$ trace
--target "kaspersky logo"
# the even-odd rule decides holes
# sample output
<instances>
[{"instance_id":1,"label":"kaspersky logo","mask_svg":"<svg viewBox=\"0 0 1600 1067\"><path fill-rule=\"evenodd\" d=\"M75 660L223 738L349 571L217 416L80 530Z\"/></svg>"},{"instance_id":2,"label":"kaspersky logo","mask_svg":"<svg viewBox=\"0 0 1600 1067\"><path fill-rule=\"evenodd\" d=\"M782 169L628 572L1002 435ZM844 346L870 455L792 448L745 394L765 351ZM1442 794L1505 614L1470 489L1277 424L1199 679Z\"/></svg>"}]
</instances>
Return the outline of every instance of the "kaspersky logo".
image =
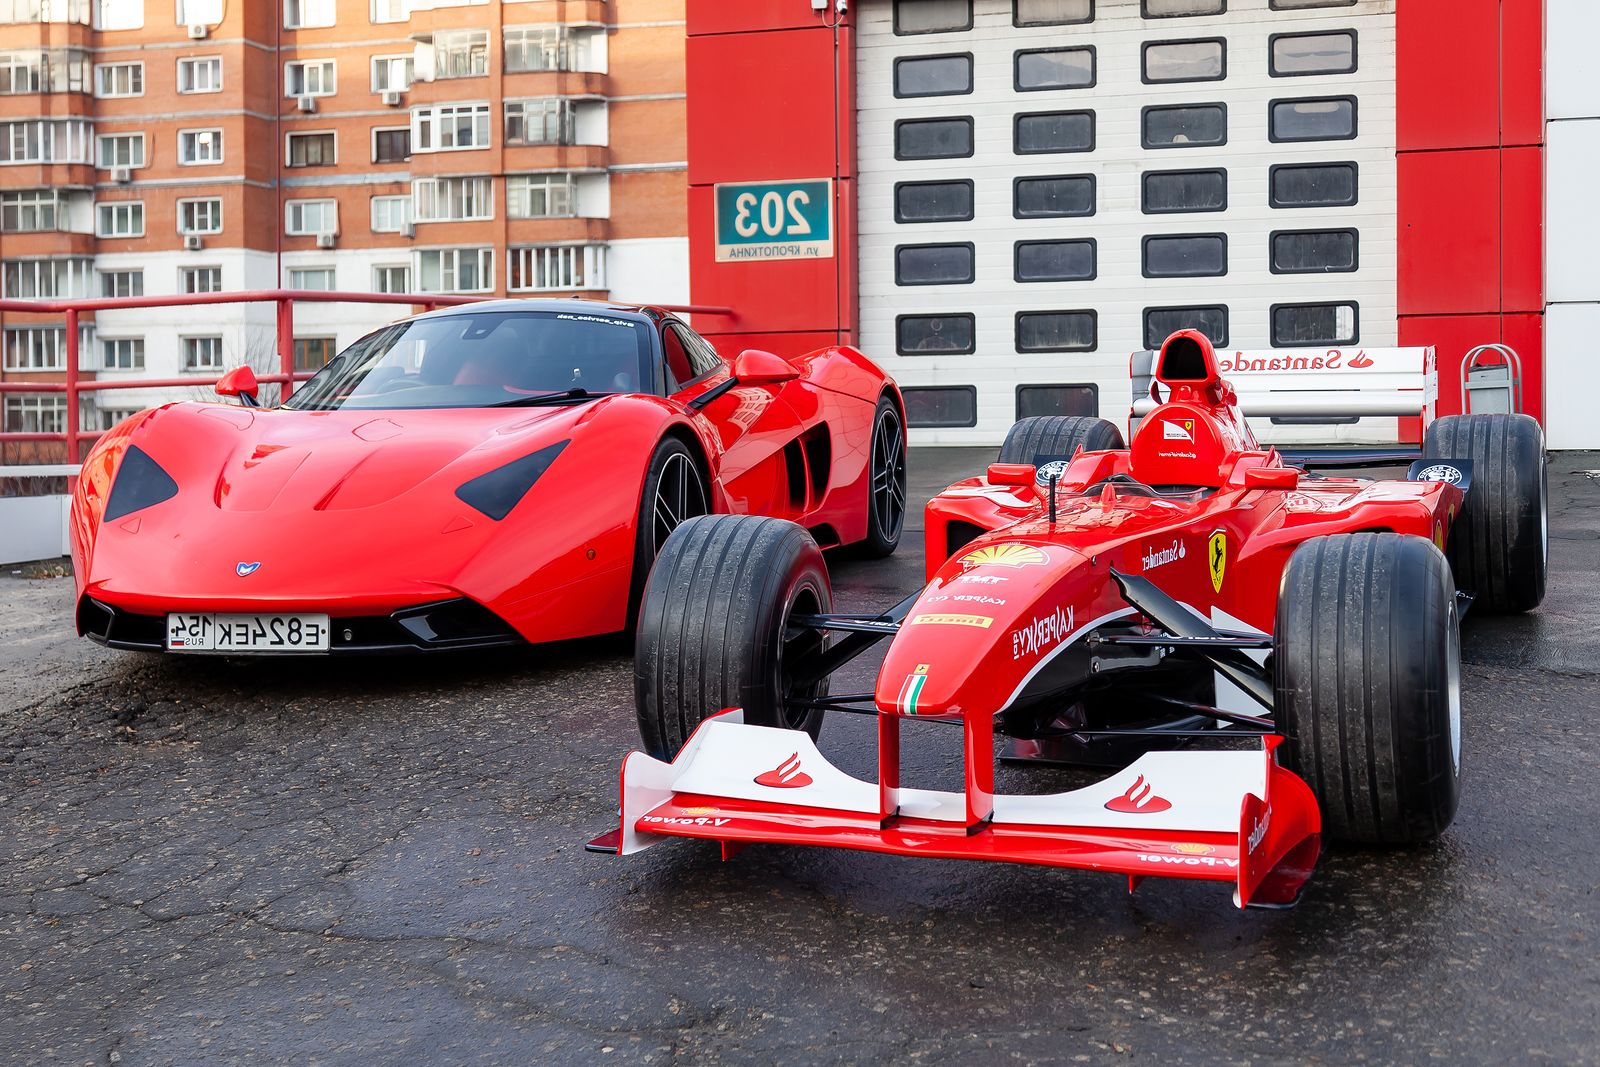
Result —
<instances>
[{"instance_id":1,"label":"kaspersky logo","mask_svg":"<svg viewBox=\"0 0 1600 1067\"><path fill-rule=\"evenodd\" d=\"M801 764L797 751L771 770L759 774L753 780L756 784L771 788L781 788L785 789L800 788L810 785L813 781L812 777L801 769Z\"/></svg>"},{"instance_id":2,"label":"kaspersky logo","mask_svg":"<svg viewBox=\"0 0 1600 1067\"><path fill-rule=\"evenodd\" d=\"M1130 814L1154 814L1169 810L1172 806L1169 801L1153 793L1153 788L1141 774L1124 793L1107 802L1104 806L1109 811Z\"/></svg>"}]
</instances>

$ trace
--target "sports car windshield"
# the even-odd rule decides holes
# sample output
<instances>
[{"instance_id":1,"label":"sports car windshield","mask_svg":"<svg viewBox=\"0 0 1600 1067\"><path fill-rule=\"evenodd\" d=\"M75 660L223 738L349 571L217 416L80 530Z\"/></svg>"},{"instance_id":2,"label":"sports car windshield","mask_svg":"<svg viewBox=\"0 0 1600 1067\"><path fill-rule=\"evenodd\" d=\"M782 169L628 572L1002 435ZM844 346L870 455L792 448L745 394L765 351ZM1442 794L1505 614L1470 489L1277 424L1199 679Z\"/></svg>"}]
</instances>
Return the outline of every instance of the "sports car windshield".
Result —
<instances>
[{"instance_id":1,"label":"sports car windshield","mask_svg":"<svg viewBox=\"0 0 1600 1067\"><path fill-rule=\"evenodd\" d=\"M604 314L534 311L484 312L419 318L389 326L365 336L339 354L285 403L286 408L303 410L452 408L574 401L590 396L642 391L648 378L650 328L646 323Z\"/></svg>"}]
</instances>

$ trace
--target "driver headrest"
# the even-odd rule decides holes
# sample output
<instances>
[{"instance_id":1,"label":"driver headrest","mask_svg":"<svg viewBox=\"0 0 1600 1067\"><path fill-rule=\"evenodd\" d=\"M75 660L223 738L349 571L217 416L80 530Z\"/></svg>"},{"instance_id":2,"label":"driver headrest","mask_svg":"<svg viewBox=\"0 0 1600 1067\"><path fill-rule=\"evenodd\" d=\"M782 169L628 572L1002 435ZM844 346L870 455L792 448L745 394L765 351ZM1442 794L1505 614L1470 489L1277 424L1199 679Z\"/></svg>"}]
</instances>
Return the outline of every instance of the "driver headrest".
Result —
<instances>
[{"instance_id":1,"label":"driver headrest","mask_svg":"<svg viewBox=\"0 0 1600 1067\"><path fill-rule=\"evenodd\" d=\"M1197 389L1221 381L1220 371L1212 343L1205 335L1195 330L1182 330L1171 335L1163 344L1156 364L1155 377L1159 382L1171 386L1189 386Z\"/></svg>"}]
</instances>

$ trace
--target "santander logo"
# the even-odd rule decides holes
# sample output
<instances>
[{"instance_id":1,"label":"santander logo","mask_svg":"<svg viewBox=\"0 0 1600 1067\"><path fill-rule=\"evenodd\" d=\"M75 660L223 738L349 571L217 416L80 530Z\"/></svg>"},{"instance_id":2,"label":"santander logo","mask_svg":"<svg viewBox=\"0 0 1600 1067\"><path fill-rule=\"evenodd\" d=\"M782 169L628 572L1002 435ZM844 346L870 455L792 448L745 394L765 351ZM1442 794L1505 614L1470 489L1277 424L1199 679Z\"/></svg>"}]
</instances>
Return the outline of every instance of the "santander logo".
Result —
<instances>
[{"instance_id":1,"label":"santander logo","mask_svg":"<svg viewBox=\"0 0 1600 1067\"><path fill-rule=\"evenodd\" d=\"M753 779L756 784L772 788L801 788L812 784L813 778L802 770L797 751L771 770L764 772Z\"/></svg>"},{"instance_id":2,"label":"santander logo","mask_svg":"<svg viewBox=\"0 0 1600 1067\"><path fill-rule=\"evenodd\" d=\"M1141 774L1126 792L1107 802L1104 806L1109 811L1131 814L1153 814L1169 810L1172 806L1169 801L1153 793L1153 788Z\"/></svg>"},{"instance_id":3,"label":"santander logo","mask_svg":"<svg viewBox=\"0 0 1600 1067\"><path fill-rule=\"evenodd\" d=\"M1346 370L1366 370L1376 365L1376 361L1362 349L1353 354L1333 347L1322 354L1269 352L1260 354L1235 351L1230 355L1218 352L1218 370L1225 374L1275 373L1305 371Z\"/></svg>"}]
</instances>

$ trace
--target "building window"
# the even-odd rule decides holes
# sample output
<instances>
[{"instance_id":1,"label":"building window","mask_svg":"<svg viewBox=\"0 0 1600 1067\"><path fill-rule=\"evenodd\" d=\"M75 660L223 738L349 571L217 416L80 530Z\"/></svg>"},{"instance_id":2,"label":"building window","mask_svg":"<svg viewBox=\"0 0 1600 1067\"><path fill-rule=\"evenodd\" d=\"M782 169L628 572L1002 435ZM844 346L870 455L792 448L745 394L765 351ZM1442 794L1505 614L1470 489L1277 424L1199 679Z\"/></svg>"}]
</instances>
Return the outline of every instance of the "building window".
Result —
<instances>
[{"instance_id":1,"label":"building window","mask_svg":"<svg viewBox=\"0 0 1600 1067\"><path fill-rule=\"evenodd\" d=\"M1091 111L1068 111L1016 115L1014 121L1014 153L1019 154L1037 154L1093 151L1095 143L1095 113Z\"/></svg>"},{"instance_id":2,"label":"building window","mask_svg":"<svg viewBox=\"0 0 1600 1067\"><path fill-rule=\"evenodd\" d=\"M519 100L509 100L504 103L506 144L511 145L573 144L575 140L575 113L571 101L553 97Z\"/></svg>"},{"instance_id":3,"label":"building window","mask_svg":"<svg viewBox=\"0 0 1600 1067\"><path fill-rule=\"evenodd\" d=\"M219 371L223 368L222 347L222 338L217 336L182 337L181 344L183 355L183 369L187 371Z\"/></svg>"},{"instance_id":4,"label":"building window","mask_svg":"<svg viewBox=\"0 0 1600 1067\"><path fill-rule=\"evenodd\" d=\"M456 177L447 178L418 179L413 182L413 219L419 223L449 221L485 220L493 218L492 181L485 177Z\"/></svg>"},{"instance_id":5,"label":"building window","mask_svg":"<svg viewBox=\"0 0 1600 1067\"><path fill-rule=\"evenodd\" d=\"M900 223L951 222L973 220L975 211L974 182L969 179L951 181L929 182L902 182L895 185L895 221Z\"/></svg>"},{"instance_id":6,"label":"building window","mask_svg":"<svg viewBox=\"0 0 1600 1067\"><path fill-rule=\"evenodd\" d=\"M92 144L93 126L87 120L32 120L0 122L0 164L33 163L89 163Z\"/></svg>"},{"instance_id":7,"label":"building window","mask_svg":"<svg viewBox=\"0 0 1600 1067\"><path fill-rule=\"evenodd\" d=\"M1193 329L1202 333L1216 346L1226 346L1228 342L1228 309L1223 306L1203 306L1199 307L1174 307L1146 308L1144 312L1145 347L1150 350L1158 350L1172 334L1185 329Z\"/></svg>"},{"instance_id":8,"label":"building window","mask_svg":"<svg viewBox=\"0 0 1600 1067\"><path fill-rule=\"evenodd\" d=\"M1143 46L1142 80L1148 84L1194 82L1222 80L1226 78L1226 43L1221 37L1201 40L1149 42Z\"/></svg>"},{"instance_id":9,"label":"building window","mask_svg":"<svg viewBox=\"0 0 1600 1067\"><path fill-rule=\"evenodd\" d=\"M417 274L420 290L426 292L485 292L494 288L493 248L448 248L427 250L417 253ZM509 254L515 263L518 250L511 250Z\"/></svg>"},{"instance_id":10,"label":"building window","mask_svg":"<svg viewBox=\"0 0 1600 1067\"><path fill-rule=\"evenodd\" d=\"M8 395L5 400L3 429L8 432L29 433L61 433L65 432L67 407L65 395Z\"/></svg>"},{"instance_id":11,"label":"building window","mask_svg":"<svg viewBox=\"0 0 1600 1067\"><path fill-rule=\"evenodd\" d=\"M509 217L515 219L556 218L573 217L577 211L577 181L571 174L507 175L506 180L507 211Z\"/></svg>"},{"instance_id":12,"label":"building window","mask_svg":"<svg viewBox=\"0 0 1600 1067\"><path fill-rule=\"evenodd\" d=\"M975 316L970 313L955 313L944 315L903 315L896 318L897 352L903 355L947 355L970 354L976 351Z\"/></svg>"},{"instance_id":13,"label":"building window","mask_svg":"<svg viewBox=\"0 0 1600 1067\"><path fill-rule=\"evenodd\" d=\"M1041 91L1093 87L1096 83L1096 53L1093 47L1080 47L1019 51L1014 54L1014 87L1016 91Z\"/></svg>"},{"instance_id":14,"label":"building window","mask_svg":"<svg viewBox=\"0 0 1600 1067\"><path fill-rule=\"evenodd\" d=\"M605 289L605 247L600 245L546 246L516 247L508 250L508 288L513 291L552 291L586 289Z\"/></svg>"},{"instance_id":15,"label":"building window","mask_svg":"<svg viewBox=\"0 0 1600 1067\"><path fill-rule=\"evenodd\" d=\"M373 163L396 163L408 161L411 156L411 131L409 127L400 128L375 128L373 132Z\"/></svg>"},{"instance_id":16,"label":"building window","mask_svg":"<svg viewBox=\"0 0 1600 1067\"><path fill-rule=\"evenodd\" d=\"M1287 347L1355 344L1359 339L1359 307L1352 303L1275 305L1271 310L1271 343L1275 346Z\"/></svg>"},{"instance_id":17,"label":"building window","mask_svg":"<svg viewBox=\"0 0 1600 1067\"><path fill-rule=\"evenodd\" d=\"M1271 77L1283 77L1353 73L1357 68L1357 38L1354 30L1335 32L1282 34L1271 37L1269 66Z\"/></svg>"},{"instance_id":18,"label":"building window","mask_svg":"<svg viewBox=\"0 0 1600 1067\"><path fill-rule=\"evenodd\" d=\"M1223 145L1227 143L1227 109L1225 103L1195 105L1153 106L1144 108L1142 118L1143 147L1147 149L1165 149Z\"/></svg>"},{"instance_id":19,"label":"building window","mask_svg":"<svg viewBox=\"0 0 1600 1067\"><path fill-rule=\"evenodd\" d=\"M100 295L107 298L136 297L144 295L144 277L142 268L132 270L110 271L100 271Z\"/></svg>"},{"instance_id":20,"label":"building window","mask_svg":"<svg viewBox=\"0 0 1600 1067\"><path fill-rule=\"evenodd\" d=\"M432 36L435 56L435 79L443 79L483 76L488 74L488 31L464 29L439 31Z\"/></svg>"},{"instance_id":21,"label":"building window","mask_svg":"<svg viewBox=\"0 0 1600 1067\"><path fill-rule=\"evenodd\" d=\"M1094 17L1094 0L1013 0L1013 25L1019 27L1077 24L1092 22Z\"/></svg>"},{"instance_id":22,"label":"building window","mask_svg":"<svg viewBox=\"0 0 1600 1067\"><path fill-rule=\"evenodd\" d=\"M1227 171L1211 170L1145 172L1142 177L1142 209L1144 214L1159 214L1189 212L1212 212L1226 210L1228 203Z\"/></svg>"},{"instance_id":23,"label":"building window","mask_svg":"<svg viewBox=\"0 0 1600 1067\"><path fill-rule=\"evenodd\" d=\"M971 54L903 57L894 61L894 95L898 98L911 98L967 94L973 92L973 59Z\"/></svg>"},{"instance_id":24,"label":"building window","mask_svg":"<svg viewBox=\"0 0 1600 1067\"><path fill-rule=\"evenodd\" d=\"M336 0L283 0L284 28L311 28L330 27L335 25Z\"/></svg>"},{"instance_id":25,"label":"building window","mask_svg":"<svg viewBox=\"0 0 1600 1067\"><path fill-rule=\"evenodd\" d=\"M222 271L220 266L180 267L179 276L179 291L186 294L203 293L214 293L222 291Z\"/></svg>"},{"instance_id":26,"label":"building window","mask_svg":"<svg viewBox=\"0 0 1600 1067\"><path fill-rule=\"evenodd\" d=\"M1020 283L1093 280L1097 275L1097 246L1093 238L1076 240L1020 241L1014 244L1014 280Z\"/></svg>"},{"instance_id":27,"label":"building window","mask_svg":"<svg viewBox=\"0 0 1600 1067\"><path fill-rule=\"evenodd\" d=\"M95 67L95 87L96 95L103 98L143 96L143 77L144 67L142 61L130 63L104 64Z\"/></svg>"},{"instance_id":28,"label":"building window","mask_svg":"<svg viewBox=\"0 0 1600 1067\"><path fill-rule=\"evenodd\" d=\"M1094 417L1098 415L1098 388L1092 384L1029 384L1016 387L1016 418L1063 416L1083 416Z\"/></svg>"},{"instance_id":29,"label":"building window","mask_svg":"<svg viewBox=\"0 0 1600 1067\"><path fill-rule=\"evenodd\" d=\"M145 136L142 132L129 134L105 135L97 137L97 166L101 169L110 169L115 167L140 168L145 167Z\"/></svg>"},{"instance_id":30,"label":"building window","mask_svg":"<svg viewBox=\"0 0 1600 1067\"><path fill-rule=\"evenodd\" d=\"M338 221L337 202L331 199L291 200L285 202L285 234L292 236L310 236L324 234L334 234L338 232Z\"/></svg>"},{"instance_id":31,"label":"building window","mask_svg":"<svg viewBox=\"0 0 1600 1067\"><path fill-rule=\"evenodd\" d=\"M371 203L371 230L376 233L391 233L402 232L412 220L411 212L412 198L408 195L372 196Z\"/></svg>"},{"instance_id":32,"label":"building window","mask_svg":"<svg viewBox=\"0 0 1600 1067\"><path fill-rule=\"evenodd\" d=\"M0 261L0 271L3 275L3 285L0 290L6 298L21 299L47 299L84 297L89 295L92 271L92 260L87 257L28 257Z\"/></svg>"},{"instance_id":33,"label":"building window","mask_svg":"<svg viewBox=\"0 0 1600 1067\"><path fill-rule=\"evenodd\" d=\"M107 31L138 29L144 27L144 0L93 0L93 27L98 30Z\"/></svg>"},{"instance_id":34,"label":"building window","mask_svg":"<svg viewBox=\"0 0 1600 1067\"><path fill-rule=\"evenodd\" d=\"M373 292L396 294L410 292L410 268L406 265L378 265L373 268Z\"/></svg>"},{"instance_id":35,"label":"building window","mask_svg":"<svg viewBox=\"0 0 1600 1067\"><path fill-rule=\"evenodd\" d=\"M1226 234L1201 234L1197 235L1176 235L1146 236L1143 240L1143 273L1146 278L1200 277L1224 276L1228 271L1228 243Z\"/></svg>"},{"instance_id":36,"label":"building window","mask_svg":"<svg viewBox=\"0 0 1600 1067\"><path fill-rule=\"evenodd\" d=\"M41 48L35 47L0 52L0 94L7 95L43 93L86 92L91 89L89 54L83 49Z\"/></svg>"},{"instance_id":37,"label":"building window","mask_svg":"<svg viewBox=\"0 0 1600 1067\"><path fill-rule=\"evenodd\" d=\"M1353 139L1357 134L1356 101L1354 97L1329 98L1275 101L1270 104L1270 140L1274 142L1293 142Z\"/></svg>"},{"instance_id":38,"label":"building window","mask_svg":"<svg viewBox=\"0 0 1600 1067\"><path fill-rule=\"evenodd\" d=\"M908 426L913 428L972 427L977 425L976 400L976 386L906 387L902 388Z\"/></svg>"},{"instance_id":39,"label":"building window","mask_svg":"<svg viewBox=\"0 0 1600 1067\"><path fill-rule=\"evenodd\" d=\"M117 237L142 237L144 233L144 203L137 201L120 202L101 203L96 205L96 236L104 238Z\"/></svg>"},{"instance_id":40,"label":"building window","mask_svg":"<svg viewBox=\"0 0 1600 1067\"><path fill-rule=\"evenodd\" d=\"M336 339L332 337L323 337L301 338L293 338L293 362L295 371L314 371L321 370L335 354Z\"/></svg>"},{"instance_id":41,"label":"building window","mask_svg":"<svg viewBox=\"0 0 1600 1067\"><path fill-rule=\"evenodd\" d=\"M65 221L65 207L62 194L53 188L7 192L0 192L0 232L15 233L50 231L58 228L58 224Z\"/></svg>"},{"instance_id":42,"label":"building window","mask_svg":"<svg viewBox=\"0 0 1600 1067\"><path fill-rule=\"evenodd\" d=\"M109 431L122 422L139 413L139 408L100 408L88 413L91 423L85 428L103 431Z\"/></svg>"},{"instance_id":43,"label":"building window","mask_svg":"<svg viewBox=\"0 0 1600 1067\"><path fill-rule=\"evenodd\" d=\"M1279 165L1270 168L1270 205L1275 208L1293 208L1355 205L1358 201L1358 165L1353 162L1327 164Z\"/></svg>"},{"instance_id":44,"label":"building window","mask_svg":"<svg viewBox=\"0 0 1600 1067\"><path fill-rule=\"evenodd\" d=\"M177 60L177 72L178 92L186 94L213 93L222 91L222 59L219 55L207 57L187 57Z\"/></svg>"},{"instance_id":45,"label":"building window","mask_svg":"<svg viewBox=\"0 0 1600 1067\"><path fill-rule=\"evenodd\" d=\"M1090 217L1096 213L1096 178L1092 175L1066 175L1062 176L1046 176L1015 179L1013 187L1013 213L1015 218Z\"/></svg>"},{"instance_id":46,"label":"building window","mask_svg":"<svg viewBox=\"0 0 1600 1067\"><path fill-rule=\"evenodd\" d=\"M1358 233L1352 229L1292 232L1276 232L1271 235L1271 271L1280 274L1313 274L1354 272L1359 268Z\"/></svg>"},{"instance_id":47,"label":"building window","mask_svg":"<svg viewBox=\"0 0 1600 1067\"><path fill-rule=\"evenodd\" d=\"M336 91L336 61L329 60L286 62L284 82L286 97L333 95Z\"/></svg>"},{"instance_id":48,"label":"building window","mask_svg":"<svg viewBox=\"0 0 1600 1067\"><path fill-rule=\"evenodd\" d=\"M62 371L66 364L66 332L64 326L28 326L24 327L7 327L4 331L4 369L16 371ZM80 333L80 345L87 339L89 330L83 326Z\"/></svg>"},{"instance_id":49,"label":"building window","mask_svg":"<svg viewBox=\"0 0 1600 1067\"><path fill-rule=\"evenodd\" d=\"M222 214L223 206L221 198L178 199L178 233L186 235L197 235L216 234L222 232Z\"/></svg>"},{"instance_id":50,"label":"building window","mask_svg":"<svg viewBox=\"0 0 1600 1067\"><path fill-rule=\"evenodd\" d=\"M223 133L221 129L185 130L179 132L179 163L185 165L204 165L217 164L223 162Z\"/></svg>"},{"instance_id":51,"label":"building window","mask_svg":"<svg viewBox=\"0 0 1600 1067\"><path fill-rule=\"evenodd\" d=\"M287 154L286 165L290 167L307 167L332 166L336 164L336 135L332 132L318 132L316 133L292 133L287 135Z\"/></svg>"},{"instance_id":52,"label":"building window","mask_svg":"<svg viewBox=\"0 0 1600 1067\"><path fill-rule=\"evenodd\" d=\"M504 32L504 68L507 73L574 70L570 36L559 27L546 27L505 27Z\"/></svg>"},{"instance_id":53,"label":"building window","mask_svg":"<svg viewBox=\"0 0 1600 1067\"><path fill-rule=\"evenodd\" d=\"M1226 13L1227 0L1141 0L1141 14L1145 19L1215 15Z\"/></svg>"},{"instance_id":54,"label":"building window","mask_svg":"<svg viewBox=\"0 0 1600 1067\"><path fill-rule=\"evenodd\" d=\"M1318 8L1347 7L1354 6L1358 0L1270 0L1269 4L1270 10L1294 10Z\"/></svg>"},{"instance_id":55,"label":"building window","mask_svg":"<svg viewBox=\"0 0 1600 1067\"><path fill-rule=\"evenodd\" d=\"M490 104L441 105L414 109L412 113L412 147L414 152L427 152L445 150L480 149L490 147ZM508 101L507 108L508 120L511 106Z\"/></svg>"},{"instance_id":56,"label":"building window","mask_svg":"<svg viewBox=\"0 0 1600 1067\"><path fill-rule=\"evenodd\" d=\"M1018 353L1054 352L1092 352L1097 346L1097 313L1092 310L1018 312L1015 318L1015 348Z\"/></svg>"},{"instance_id":57,"label":"building window","mask_svg":"<svg viewBox=\"0 0 1600 1067\"><path fill-rule=\"evenodd\" d=\"M975 279L975 249L971 242L945 244L902 245L895 248L895 284L903 286L954 284L971 284Z\"/></svg>"},{"instance_id":58,"label":"building window","mask_svg":"<svg viewBox=\"0 0 1600 1067\"><path fill-rule=\"evenodd\" d=\"M304 267L288 269L289 288L297 290L324 291L336 290L336 269L332 267Z\"/></svg>"},{"instance_id":59,"label":"building window","mask_svg":"<svg viewBox=\"0 0 1600 1067\"><path fill-rule=\"evenodd\" d=\"M141 370L145 367L144 338L120 338L118 339L102 339L102 368L108 370Z\"/></svg>"},{"instance_id":60,"label":"building window","mask_svg":"<svg viewBox=\"0 0 1600 1067\"><path fill-rule=\"evenodd\" d=\"M973 23L971 0L894 0L893 17L893 32L900 35L971 30Z\"/></svg>"},{"instance_id":61,"label":"building window","mask_svg":"<svg viewBox=\"0 0 1600 1067\"><path fill-rule=\"evenodd\" d=\"M408 21L411 15L410 0L371 0L370 15L370 21L376 24Z\"/></svg>"},{"instance_id":62,"label":"building window","mask_svg":"<svg viewBox=\"0 0 1600 1067\"><path fill-rule=\"evenodd\" d=\"M972 157L974 150L974 123L971 117L919 119L898 120L895 124L895 159L910 160Z\"/></svg>"},{"instance_id":63,"label":"building window","mask_svg":"<svg viewBox=\"0 0 1600 1067\"><path fill-rule=\"evenodd\" d=\"M415 62L413 54L402 56L374 56L371 62L371 84L373 92L405 91L410 88L415 78Z\"/></svg>"}]
</instances>

